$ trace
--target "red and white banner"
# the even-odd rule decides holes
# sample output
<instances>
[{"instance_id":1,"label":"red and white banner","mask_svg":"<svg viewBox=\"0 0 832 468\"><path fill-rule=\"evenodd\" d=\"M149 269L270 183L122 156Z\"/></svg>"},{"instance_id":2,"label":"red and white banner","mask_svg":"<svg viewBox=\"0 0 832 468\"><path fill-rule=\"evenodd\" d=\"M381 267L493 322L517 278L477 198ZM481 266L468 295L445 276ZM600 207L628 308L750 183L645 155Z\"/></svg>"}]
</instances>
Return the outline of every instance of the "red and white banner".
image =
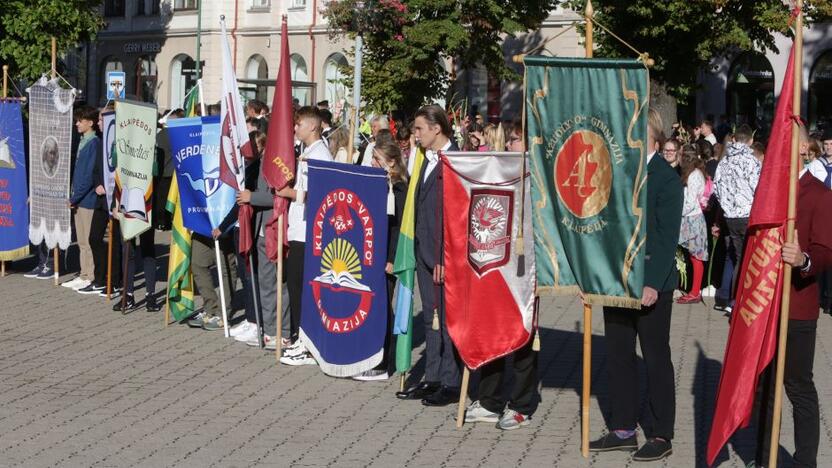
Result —
<instances>
[{"instance_id":1,"label":"red and white banner","mask_svg":"<svg viewBox=\"0 0 832 468\"><path fill-rule=\"evenodd\" d=\"M451 152L442 154L446 322L449 334L466 366L472 370L511 353L525 345L533 335L535 273L528 177L521 177L525 170L521 153L462 153ZM522 252L516 251L518 235L522 232L526 238Z\"/></svg>"},{"instance_id":2,"label":"red and white banner","mask_svg":"<svg viewBox=\"0 0 832 468\"><path fill-rule=\"evenodd\" d=\"M221 120L221 142L220 179L226 184L239 191L244 189L245 176L243 158L251 158L253 154L244 115L227 36L224 18L221 20L223 69L222 77Z\"/></svg>"}]
</instances>

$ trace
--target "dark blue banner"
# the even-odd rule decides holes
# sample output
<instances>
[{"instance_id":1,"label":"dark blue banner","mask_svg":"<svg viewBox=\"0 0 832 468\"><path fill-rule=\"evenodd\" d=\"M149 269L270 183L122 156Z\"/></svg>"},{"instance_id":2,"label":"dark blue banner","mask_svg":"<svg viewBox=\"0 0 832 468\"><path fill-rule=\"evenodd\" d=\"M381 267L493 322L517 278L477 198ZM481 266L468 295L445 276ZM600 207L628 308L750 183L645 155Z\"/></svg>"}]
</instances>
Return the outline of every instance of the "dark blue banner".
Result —
<instances>
[{"instance_id":1,"label":"dark blue banner","mask_svg":"<svg viewBox=\"0 0 832 468\"><path fill-rule=\"evenodd\" d=\"M20 103L16 101L6 101L0 100L0 260L9 261L28 255L29 251L29 210L27 206L28 191L27 186L27 172L24 149L24 145Z\"/></svg>"},{"instance_id":2,"label":"dark blue banner","mask_svg":"<svg viewBox=\"0 0 832 468\"><path fill-rule=\"evenodd\" d=\"M350 377L373 368L381 362L388 320L388 303L385 267L387 259L387 175L382 169L311 160L308 164L309 190L306 197L306 240L300 337L305 347L310 351L326 374L339 377Z\"/></svg>"},{"instance_id":3,"label":"dark blue banner","mask_svg":"<svg viewBox=\"0 0 832 468\"><path fill-rule=\"evenodd\" d=\"M183 220L185 227L199 234L210 237L213 229L219 226L235 203L235 190L221 181L219 177L219 160L220 124L218 116L209 116L168 120L168 130L179 189Z\"/></svg>"}]
</instances>

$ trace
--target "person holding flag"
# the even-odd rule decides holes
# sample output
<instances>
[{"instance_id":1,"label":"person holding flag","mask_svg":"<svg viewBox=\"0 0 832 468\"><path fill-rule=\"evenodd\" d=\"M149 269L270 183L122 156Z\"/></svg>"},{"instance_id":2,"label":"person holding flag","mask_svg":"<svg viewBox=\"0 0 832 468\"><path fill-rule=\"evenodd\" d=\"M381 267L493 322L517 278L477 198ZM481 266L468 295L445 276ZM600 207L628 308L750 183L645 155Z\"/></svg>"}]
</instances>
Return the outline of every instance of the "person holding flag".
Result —
<instances>
[{"instance_id":1,"label":"person holding flag","mask_svg":"<svg viewBox=\"0 0 832 468\"><path fill-rule=\"evenodd\" d=\"M673 293L679 281L675 263L675 253L680 231L683 203L683 188L678 174L658 153L664 142L661 118L653 108L648 112L647 162L647 201L645 212L647 229L644 284L641 310L604 306L605 337L607 342L611 416L609 422L609 433L589 444L589 451L638 450L632 458L637 461L649 461L663 459L671 454L675 419L675 392L674 373L669 344ZM648 399L647 410L651 417L641 425L648 440L639 450L636 432L638 422L639 404L637 359L635 350L636 337L639 341L648 373Z\"/></svg>"},{"instance_id":2,"label":"person holding flag","mask_svg":"<svg viewBox=\"0 0 832 468\"><path fill-rule=\"evenodd\" d=\"M444 292L444 267L442 263L442 202L441 181L439 181L439 151L459 151L452 139L453 131L443 108L436 105L429 105L421 108L416 112L414 120L414 133L424 151L425 161L419 172L412 175L417 179L415 211L415 246L416 269L422 306L422 314L425 331L425 344L426 367L423 381L397 393L398 399L419 400L426 406L445 406L458 402L461 376L459 359L445 325Z\"/></svg>"},{"instance_id":3,"label":"person holding flag","mask_svg":"<svg viewBox=\"0 0 832 468\"><path fill-rule=\"evenodd\" d=\"M828 215L832 200L832 192L810 173L804 173L799 182L795 241L784 243L781 252L782 261L793 268L787 337L784 381L786 393L793 406L795 450L794 457L794 467L816 467L820 433L820 415L817 391L813 379L813 369L819 310L819 275L832 266L832 220ZM761 377L764 399L761 404L758 422L759 434L756 461L762 466L768 466L769 445L771 434L771 417L773 409L774 381L772 370L770 366ZM801 142L809 141L805 129L801 128ZM797 158L799 172L803 170L801 158Z\"/></svg>"}]
</instances>

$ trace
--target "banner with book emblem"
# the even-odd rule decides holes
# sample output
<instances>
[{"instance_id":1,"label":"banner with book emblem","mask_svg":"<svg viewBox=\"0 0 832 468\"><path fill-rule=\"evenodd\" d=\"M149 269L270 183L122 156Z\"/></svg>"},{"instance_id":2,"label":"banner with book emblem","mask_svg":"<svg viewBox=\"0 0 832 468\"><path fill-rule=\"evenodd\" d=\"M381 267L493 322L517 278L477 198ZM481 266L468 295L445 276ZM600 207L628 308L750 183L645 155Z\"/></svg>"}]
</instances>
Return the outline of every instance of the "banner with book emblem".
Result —
<instances>
[{"instance_id":1,"label":"banner with book emblem","mask_svg":"<svg viewBox=\"0 0 832 468\"><path fill-rule=\"evenodd\" d=\"M102 154L103 160L103 178L106 197L108 207L112 207L113 195L115 188L115 160L116 156L115 145L115 135L116 131L115 118L115 112L102 113L102 140L103 150Z\"/></svg>"},{"instance_id":2,"label":"banner with book emblem","mask_svg":"<svg viewBox=\"0 0 832 468\"><path fill-rule=\"evenodd\" d=\"M130 240L151 228L152 181L156 147L157 119L157 109L155 105L132 101L116 101L116 134L115 138L116 158L116 199L119 207L118 217L123 239Z\"/></svg>"},{"instance_id":3,"label":"banner with book emblem","mask_svg":"<svg viewBox=\"0 0 832 468\"><path fill-rule=\"evenodd\" d=\"M646 230L643 212L646 199L646 184L648 71L640 62L632 60L582 59L542 57L525 57L526 73L526 99L530 160L532 204L538 287L540 293L572 293L582 291L587 304L639 308L643 285Z\"/></svg>"},{"instance_id":4,"label":"banner with book emblem","mask_svg":"<svg viewBox=\"0 0 832 468\"><path fill-rule=\"evenodd\" d=\"M307 228L306 238L300 337L325 374L340 377L349 377L371 369L381 362L388 322L388 299L385 269L387 250L387 175L382 169L313 160L308 160L309 191L306 198Z\"/></svg>"},{"instance_id":5,"label":"banner with book emblem","mask_svg":"<svg viewBox=\"0 0 832 468\"><path fill-rule=\"evenodd\" d=\"M32 244L38 245L43 241L49 249L57 247L67 249L71 242L70 210L68 204L70 188L70 167L73 126L73 106L75 98L75 90L60 88L57 79L49 80L44 76L29 88L29 171L30 177L29 206L30 212L29 239Z\"/></svg>"}]
</instances>

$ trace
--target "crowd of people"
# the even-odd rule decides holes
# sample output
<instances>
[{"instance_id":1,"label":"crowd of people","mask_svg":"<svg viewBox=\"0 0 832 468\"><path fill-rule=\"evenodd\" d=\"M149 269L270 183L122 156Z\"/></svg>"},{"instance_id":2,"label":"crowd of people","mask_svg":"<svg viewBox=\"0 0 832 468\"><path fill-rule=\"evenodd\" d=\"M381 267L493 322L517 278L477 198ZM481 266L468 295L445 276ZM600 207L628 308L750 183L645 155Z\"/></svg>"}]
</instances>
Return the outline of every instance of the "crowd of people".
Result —
<instances>
[{"instance_id":1,"label":"crowd of people","mask_svg":"<svg viewBox=\"0 0 832 468\"><path fill-rule=\"evenodd\" d=\"M307 162L312 159L384 168L389 178L388 289L391 298L396 279L392 274L398 235L409 179L417 178L419 197L416 209L415 244L425 343L425 369L423 377L396 394L399 399L420 401L425 406L446 406L460 400L461 363L445 326L443 292L444 272L440 250L442 225L435 214L441 209L441 184L436 182L439 151L524 152L524 134L519 122L486 123L480 116L465 117L455 125L454 116L438 105L423 106L408 120L379 114L369 119L369 131L354 149L348 125L334 121L327 102L295 108L296 175L294 184L275 193L267 184L259 160L265 145L270 110L266 104L252 99L245 107L254 155L245 166L245 188L237 196L238 206L249 205L253 208L253 260L251 269L237 248L240 234L234 209L210 238L194 233L190 268L204 306L182 323L209 331L223 329L222 300L230 312L234 298L242 298L244 317L229 330L235 340L248 345L282 349L281 363L291 366L314 365L316 361L299 340L306 226L304 211L305 192L310 183ZM730 126L725 118L716 129L710 119L692 127L674 123L671 137L666 140L658 114L651 110L648 137L647 264L641 314L608 306L604 310L605 333L608 343L611 416L609 433L589 445L592 451L636 450L635 460L657 460L671 454L675 415L674 378L668 343L673 302L695 304L715 288L715 309L732 314L749 217L766 149L749 125ZM105 195L101 141L96 132L102 110L84 107L75 110L78 139L70 196L81 271L61 285L83 294L107 295L107 224L116 207ZM164 295L156 291L157 254L155 231L170 229L171 217L163 208L174 171L165 122L185 115L181 108L162 115L157 136L157 163L154 169L153 228L122 247L119 235L113 235L113 265L109 279L115 311L134 310L140 305L134 298L135 269L140 261L144 274L144 310L155 313L164 306ZM499 359L481 368L479 389L465 415L465 422L487 422L507 431L528 425L539 401L537 358L531 340L509 359ZM787 391L795 407L796 429L801 431L795 461L816 459L818 438L817 397L810 379L813 348L803 347L788 356L797 360L786 376ZM813 242L832 250L807 230L800 232L800 242L783 248L783 259L804 274L801 278L814 284L814 299L805 297L801 306L816 312L791 315L796 321L818 321L818 307L829 313L832 300L831 274L820 271L827 258L799 248ZM275 195L288 199L288 253L285 258L282 322L277 324L276 264L267 255L266 237ZM800 183L832 188L832 131L811 137L804 132L799 145L807 176ZM635 345L638 336L648 372L649 423L640 420ZM386 341L383 362L375 369L354 377L359 380L384 380L391 376L393 337ZM26 277L53 278L49 249L36 245L39 263ZM814 328L796 325L788 331L801 339L814 344ZM213 268L231 290L222 298L216 292ZM421 147L426 159L420 173L413 173L416 150ZM640 423L648 440L639 449L635 430ZM220 241L220 265L216 265L214 240ZM209 114L219 114L218 104L206 107ZM514 377L506 380L508 362Z\"/></svg>"}]
</instances>

